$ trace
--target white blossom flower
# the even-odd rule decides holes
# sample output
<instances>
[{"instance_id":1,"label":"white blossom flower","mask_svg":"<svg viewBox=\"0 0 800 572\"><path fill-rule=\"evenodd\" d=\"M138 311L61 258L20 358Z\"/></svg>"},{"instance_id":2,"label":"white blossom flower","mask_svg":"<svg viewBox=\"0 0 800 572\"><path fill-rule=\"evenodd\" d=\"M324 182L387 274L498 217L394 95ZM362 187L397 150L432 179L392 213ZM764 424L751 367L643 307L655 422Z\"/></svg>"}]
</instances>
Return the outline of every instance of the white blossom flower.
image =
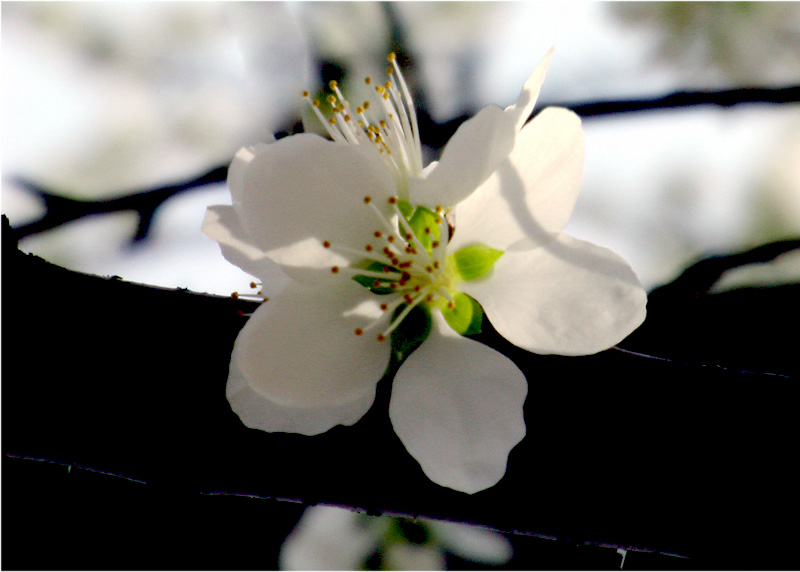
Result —
<instances>
[{"instance_id":1,"label":"white blossom flower","mask_svg":"<svg viewBox=\"0 0 800 572\"><path fill-rule=\"evenodd\" d=\"M350 425L360 419L373 403L376 385L389 364L392 333L402 331L414 311L426 318L425 341L402 362L393 382L389 415L397 435L431 481L469 494L495 485L504 474L509 451L524 437L523 404L528 390L525 376L507 356L465 336L478 330L484 311L498 333L521 348L541 354L584 355L607 349L624 338L644 320L646 296L630 266L613 252L562 233L578 194L583 160L583 138L579 116L563 108L546 108L527 124L549 64L549 53L526 82L518 102L504 109L489 105L459 127L437 162L424 166L415 110L395 57L390 55L389 81L375 87L374 99L353 107L332 81L329 118L324 116L319 102L306 97L333 140L306 133L240 150L230 168L228 180L234 205L209 207L203 232L218 241L226 258L262 280L266 299L241 330L233 351L227 394L229 401L246 426L263 430L318 434L337 424Z\"/></svg>"},{"instance_id":2,"label":"white blossom flower","mask_svg":"<svg viewBox=\"0 0 800 572\"><path fill-rule=\"evenodd\" d=\"M280 554L279 568L285 570L357 570L362 569L401 570L446 570L446 552L474 562L497 565L508 562L512 556L512 546L506 537L494 531L460 523L425 519L412 519L388 515L370 516L331 506L320 505L307 508L295 528L283 543Z\"/></svg>"}]
</instances>

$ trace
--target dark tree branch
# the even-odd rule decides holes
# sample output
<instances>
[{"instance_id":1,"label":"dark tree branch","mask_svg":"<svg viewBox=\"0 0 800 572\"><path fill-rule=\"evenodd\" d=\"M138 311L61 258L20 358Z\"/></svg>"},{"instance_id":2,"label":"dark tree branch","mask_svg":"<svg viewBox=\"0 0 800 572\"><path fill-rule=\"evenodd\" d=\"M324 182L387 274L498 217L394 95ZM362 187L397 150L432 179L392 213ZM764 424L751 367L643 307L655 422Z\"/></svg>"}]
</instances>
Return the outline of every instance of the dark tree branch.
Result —
<instances>
[{"instance_id":1,"label":"dark tree branch","mask_svg":"<svg viewBox=\"0 0 800 572\"><path fill-rule=\"evenodd\" d=\"M42 218L14 229L15 238L19 240L25 237L52 229L67 223L87 216L125 211L135 211L139 217L139 223L132 241L137 242L146 239L155 212L164 202L182 192L197 189L207 185L221 183L226 180L228 167L226 165L215 168L204 174L189 180L149 190L138 190L117 198L101 200L86 200L69 198L63 190L50 189L26 178L18 177L15 182L33 194L44 200L46 211Z\"/></svg>"},{"instance_id":2,"label":"dark tree branch","mask_svg":"<svg viewBox=\"0 0 800 572\"><path fill-rule=\"evenodd\" d=\"M800 322L800 285L699 295L689 310L676 313L668 300L650 299L648 321L622 348L654 355L673 341L671 363L614 350L587 357L536 356L513 347L488 328L478 339L508 355L527 375L530 391L524 408L528 435L511 453L506 477L496 486L473 496L433 485L397 440L388 418L392 373L379 382L376 404L356 426L336 428L315 438L245 429L225 401L225 386L232 343L255 303L144 286L71 272L15 250L13 235L3 236L3 462L21 463L20 457L42 459L119 476L119 495L133 495L149 508L145 518L132 506L107 518L134 519L133 545L123 544L122 553L137 552L142 530L164 539L185 568L201 567L205 548L197 539L227 535L228 521L211 522L203 515L209 499L225 496L291 499L310 504L324 502L369 511L445 518L575 542L641 547L691 557L691 568L784 568L796 547L793 528L787 526L799 507L792 451L797 450L796 406L800 393L796 378L796 342L786 328ZM28 546L24 530L9 524L29 513L30 502L46 515L47 506L35 503L36 492L21 496L25 484L15 479L20 490L4 492L4 532L15 536L3 548ZM92 538L108 524L90 524L78 514L69 519L85 527L59 530L71 551L102 552ZM701 333L704 353L726 368L693 365L684 356ZM81 513L96 514L110 499L81 504ZM739 370L781 372L790 379ZM101 568L119 567L116 554ZM256 564L233 561L226 567L241 568Z\"/></svg>"},{"instance_id":3,"label":"dark tree branch","mask_svg":"<svg viewBox=\"0 0 800 572\"><path fill-rule=\"evenodd\" d=\"M685 108L700 106L714 106L726 108L747 104L800 104L800 86L789 86L778 88L741 88L707 91L681 91L651 98L602 101L568 104L554 104L567 107L582 117L586 118L617 114L623 114Z\"/></svg>"}]
</instances>

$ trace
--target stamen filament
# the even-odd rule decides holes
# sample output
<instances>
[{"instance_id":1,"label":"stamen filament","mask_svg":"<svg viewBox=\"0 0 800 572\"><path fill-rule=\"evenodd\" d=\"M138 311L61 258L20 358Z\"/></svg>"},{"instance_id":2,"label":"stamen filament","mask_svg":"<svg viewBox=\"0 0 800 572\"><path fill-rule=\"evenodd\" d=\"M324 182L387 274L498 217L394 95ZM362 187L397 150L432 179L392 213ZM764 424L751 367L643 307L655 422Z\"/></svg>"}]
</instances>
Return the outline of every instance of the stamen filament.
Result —
<instances>
[{"instance_id":1,"label":"stamen filament","mask_svg":"<svg viewBox=\"0 0 800 572\"><path fill-rule=\"evenodd\" d=\"M393 52L388 58L393 67L399 82L406 102L409 102L408 108L413 135L414 144L413 148L421 152L421 143L419 135L418 124L415 110L412 103L413 101L404 78L397 62L397 58ZM416 153L416 163L417 174L422 172L421 156Z\"/></svg>"},{"instance_id":2,"label":"stamen filament","mask_svg":"<svg viewBox=\"0 0 800 572\"><path fill-rule=\"evenodd\" d=\"M309 104L309 105L329 134L334 141L339 142L346 142L344 136L335 129L319 108L319 101L315 100L313 102L307 92L304 92L304 98Z\"/></svg>"}]
</instances>

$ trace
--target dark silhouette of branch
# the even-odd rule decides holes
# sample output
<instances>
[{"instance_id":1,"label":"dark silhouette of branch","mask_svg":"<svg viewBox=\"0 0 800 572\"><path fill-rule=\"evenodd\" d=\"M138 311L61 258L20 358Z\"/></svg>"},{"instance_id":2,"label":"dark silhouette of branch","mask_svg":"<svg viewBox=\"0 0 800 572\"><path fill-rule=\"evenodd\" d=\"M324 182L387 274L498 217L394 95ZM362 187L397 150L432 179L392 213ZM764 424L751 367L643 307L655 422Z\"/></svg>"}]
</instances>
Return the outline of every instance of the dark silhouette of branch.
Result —
<instances>
[{"instance_id":1,"label":"dark silhouette of branch","mask_svg":"<svg viewBox=\"0 0 800 572\"><path fill-rule=\"evenodd\" d=\"M703 106L714 106L726 108L746 104L800 104L800 86L789 86L778 88L741 88L707 91L680 91L658 97L626 100L615 100L567 104L555 104L570 108L582 117L586 118L617 114L623 114Z\"/></svg>"},{"instance_id":2,"label":"dark silhouette of branch","mask_svg":"<svg viewBox=\"0 0 800 572\"><path fill-rule=\"evenodd\" d=\"M55 228L67 223L87 216L124 211L135 211L139 218L137 229L132 239L134 243L143 240L147 237L155 211L166 201L180 193L212 184L222 183L226 180L228 167L226 165L215 168L204 174L186 181L147 190L138 190L117 198L101 200L87 200L71 198L64 191L47 188L26 178L16 177L15 182L33 194L44 200L46 211L42 218L14 229L15 236L18 241L25 237Z\"/></svg>"},{"instance_id":3,"label":"dark silhouette of branch","mask_svg":"<svg viewBox=\"0 0 800 572\"><path fill-rule=\"evenodd\" d=\"M511 346L487 326L478 339L512 358L530 381L525 413L528 436L511 452L506 476L496 487L470 496L433 485L396 438L388 417L393 371L379 382L376 403L360 422L313 437L252 431L241 425L224 398L232 342L256 303L141 285L69 271L17 250L6 221L3 239L3 383L4 567L15 568L27 557L34 568L51 568L60 551L79 555L77 568L263 568L261 548L271 514L304 505L274 501L280 499L339 505L369 512L452 519L535 536L556 537L558 546L631 546L690 557L691 569L788 568L797 545L793 528L785 526L800 507L792 452L797 446L796 405L800 396L793 329L800 320L800 284L699 295L688 309L663 297L650 299L646 324L619 347L641 354L663 356L663 348L671 349L670 362L613 350L586 357L538 356ZM725 367L693 365L685 356L692 350ZM90 469L68 476L64 466ZM35 550L45 539L55 551ZM680 558L664 567L684 567ZM157 564L146 559L160 553ZM750 260L767 258L763 251Z\"/></svg>"}]
</instances>

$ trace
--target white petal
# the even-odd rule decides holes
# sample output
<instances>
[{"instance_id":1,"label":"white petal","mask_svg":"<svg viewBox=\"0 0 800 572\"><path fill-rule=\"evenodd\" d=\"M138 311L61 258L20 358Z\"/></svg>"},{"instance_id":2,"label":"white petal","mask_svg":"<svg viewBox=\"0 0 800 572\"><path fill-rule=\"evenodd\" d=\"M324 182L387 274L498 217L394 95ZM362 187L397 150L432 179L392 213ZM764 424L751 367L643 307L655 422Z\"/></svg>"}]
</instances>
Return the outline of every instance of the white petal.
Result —
<instances>
[{"instance_id":1,"label":"white petal","mask_svg":"<svg viewBox=\"0 0 800 572\"><path fill-rule=\"evenodd\" d=\"M551 48L546 54L523 86L522 92L516 103L506 108L505 112L512 116L514 119L517 131L521 129L529 117L537 101L549 64L554 48Z\"/></svg>"},{"instance_id":2,"label":"white petal","mask_svg":"<svg viewBox=\"0 0 800 572\"><path fill-rule=\"evenodd\" d=\"M285 267L329 268L334 265L339 265L352 256L337 254L334 248L323 248L323 241L352 248L363 249L375 230L385 230L372 208L363 201L369 195L382 210L389 212L388 198L395 193L395 185L390 172L374 151L362 146L337 144L312 134L297 134L269 144L239 151L230 168L229 180L234 206L248 235L269 257Z\"/></svg>"},{"instance_id":3,"label":"white petal","mask_svg":"<svg viewBox=\"0 0 800 572\"><path fill-rule=\"evenodd\" d=\"M610 348L622 340L641 324L645 317L646 295L635 274L626 261L608 249L562 234L546 245L520 250L515 246L501 257L487 277L476 281L460 283L462 291L471 295L482 305L491 323L503 337L521 348L540 354L583 355L595 353Z\"/></svg>"},{"instance_id":4,"label":"white petal","mask_svg":"<svg viewBox=\"0 0 800 572\"><path fill-rule=\"evenodd\" d=\"M458 248L474 241L504 251L512 244L527 237L541 240L543 236L561 231L570 218L580 188L584 158L584 144L580 118L571 111L561 108L546 108L518 133L515 146L509 157L483 185L455 208L456 230L449 248Z\"/></svg>"},{"instance_id":5,"label":"white petal","mask_svg":"<svg viewBox=\"0 0 800 572\"><path fill-rule=\"evenodd\" d=\"M223 256L230 262L258 279L263 283L262 292L267 296L273 296L282 290L289 281L288 277L282 272L278 264L266 257L265 253L253 245L243 228L233 207L222 205L208 207L201 230L209 237L218 242Z\"/></svg>"},{"instance_id":6,"label":"white petal","mask_svg":"<svg viewBox=\"0 0 800 572\"><path fill-rule=\"evenodd\" d=\"M337 406L308 408L291 407L279 405L254 391L232 361L226 391L227 398L232 409L247 427L269 432L287 432L308 435L316 435L324 432L336 425L353 425L368 411L374 401L375 389L369 390L360 398L352 402Z\"/></svg>"},{"instance_id":7,"label":"white petal","mask_svg":"<svg viewBox=\"0 0 800 572\"><path fill-rule=\"evenodd\" d=\"M505 159L513 148L515 132L513 118L495 106L488 106L461 125L446 146L437 165L425 179L409 180L409 199L414 204L422 204L430 207L437 206L448 208L458 203L480 186Z\"/></svg>"},{"instance_id":8,"label":"white petal","mask_svg":"<svg viewBox=\"0 0 800 572\"><path fill-rule=\"evenodd\" d=\"M354 334L355 328L364 328L375 320L373 316L382 314L373 295L352 280L342 280L322 287L313 287L293 282L278 296L260 306L241 331L235 343L232 360L253 390L279 405L294 407L325 407L346 404L363 398L368 391L372 391L387 367L390 349L388 341L378 343L374 333ZM379 318L376 331L380 332L388 323L389 315Z\"/></svg>"},{"instance_id":9,"label":"white petal","mask_svg":"<svg viewBox=\"0 0 800 572\"><path fill-rule=\"evenodd\" d=\"M396 433L429 478L438 484L468 493L480 491L496 484L504 475L509 451L526 435L522 409L527 391L526 379L512 361L489 347L459 335L451 330L439 312L433 312L434 329L428 339L403 363L394 380L390 405L390 417Z\"/></svg>"},{"instance_id":10,"label":"white petal","mask_svg":"<svg viewBox=\"0 0 800 572\"><path fill-rule=\"evenodd\" d=\"M480 562L492 564L502 564L510 560L513 554L511 545L508 539L501 534L481 527L453 522L443 521L426 521L435 532L437 539L445 545L448 550L463 558L476 562Z\"/></svg>"},{"instance_id":11,"label":"white petal","mask_svg":"<svg viewBox=\"0 0 800 572\"><path fill-rule=\"evenodd\" d=\"M385 549L382 562L386 570L421 571L446 570L446 562L443 551L438 545L416 545L406 542L389 544Z\"/></svg>"},{"instance_id":12,"label":"white petal","mask_svg":"<svg viewBox=\"0 0 800 572\"><path fill-rule=\"evenodd\" d=\"M361 567L372 552L378 547L379 537L372 528L360 526L359 515L348 510L327 506L313 506L306 509L296 527L284 542L280 553L279 570L356 570Z\"/></svg>"}]
</instances>

